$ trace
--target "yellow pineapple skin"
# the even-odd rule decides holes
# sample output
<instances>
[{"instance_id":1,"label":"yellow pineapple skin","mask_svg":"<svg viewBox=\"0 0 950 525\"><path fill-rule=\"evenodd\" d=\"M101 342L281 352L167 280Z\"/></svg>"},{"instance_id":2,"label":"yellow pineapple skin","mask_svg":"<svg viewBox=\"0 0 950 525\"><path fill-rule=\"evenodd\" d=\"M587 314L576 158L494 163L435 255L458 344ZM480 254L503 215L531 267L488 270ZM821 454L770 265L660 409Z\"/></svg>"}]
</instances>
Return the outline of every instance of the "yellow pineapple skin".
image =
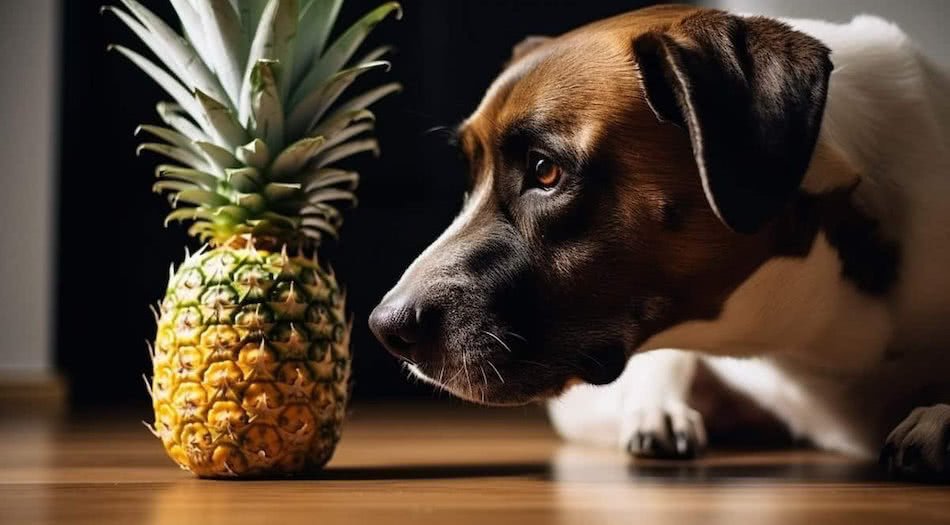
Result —
<instances>
[{"instance_id":1,"label":"yellow pineapple skin","mask_svg":"<svg viewBox=\"0 0 950 525\"><path fill-rule=\"evenodd\" d=\"M206 478L286 476L317 470L329 460L339 439L349 393L350 368L349 330L344 311L345 300L332 274L323 270L315 260L248 247L241 248L221 247L189 256L172 276L161 307L153 356L152 398L155 415L154 430L171 458L184 469Z\"/></svg>"}]
</instances>

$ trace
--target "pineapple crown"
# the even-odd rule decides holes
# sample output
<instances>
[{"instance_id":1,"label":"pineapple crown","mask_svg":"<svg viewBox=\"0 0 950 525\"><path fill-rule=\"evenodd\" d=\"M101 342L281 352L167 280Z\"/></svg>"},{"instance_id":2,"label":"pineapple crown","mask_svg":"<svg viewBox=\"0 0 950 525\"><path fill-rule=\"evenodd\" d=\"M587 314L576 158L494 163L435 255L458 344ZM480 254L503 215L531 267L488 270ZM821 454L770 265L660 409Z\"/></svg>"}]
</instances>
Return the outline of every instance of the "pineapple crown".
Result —
<instances>
[{"instance_id":1,"label":"pineapple crown","mask_svg":"<svg viewBox=\"0 0 950 525\"><path fill-rule=\"evenodd\" d=\"M156 109L165 126L141 125L135 133L145 132L162 141L141 143L137 151L153 151L175 162L157 166L155 191L165 193L174 209L164 221L193 221L188 233L216 246L251 238L263 243L316 247L324 235L335 237L343 221L336 204L354 203L359 174L332 167L339 161L362 152L378 153L378 142L368 134L373 130L374 114L366 108L381 98L400 89L398 82L379 86L345 100L340 97L361 74L378 69L389 70L389 63L381 59L391 48L379 47L354 60L353 56L371 30L391 13L401 16L399 3L387 2L366 14L329 45L327 41L344 0L170 0L183 28L183 36L135 0L121 0L125 8L103 6L131 29L165 67L123 46L111 45L160 85L175 102L160 102Z\"/></svg>"}]
</instances>

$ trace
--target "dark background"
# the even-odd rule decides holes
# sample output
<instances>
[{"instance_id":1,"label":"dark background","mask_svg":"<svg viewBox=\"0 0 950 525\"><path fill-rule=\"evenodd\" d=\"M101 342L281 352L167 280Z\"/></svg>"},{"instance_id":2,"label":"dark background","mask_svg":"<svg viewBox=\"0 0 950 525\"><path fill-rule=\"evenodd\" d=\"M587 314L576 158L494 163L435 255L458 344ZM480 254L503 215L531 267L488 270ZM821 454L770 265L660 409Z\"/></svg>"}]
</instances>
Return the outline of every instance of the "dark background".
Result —
<instances>
[{"instance_id":1,"label":"dark background","mask_svg":"<svg viewBox=\"0 0 950 525\"><path fill-rule=\"evenodd\" d=\"M63 74L59 212L57 267L57 364L70 383L75 404L145 404L147 397L140 375L150 371L145 341L154 337L154 319L146 305L159 300L165 288L169 264L182 260L184 246L197 247L180 226L161 227L168 206L164 198L151 192L153 168L161 159L150 154L135 158L135 125L159 122L153 105L167 97L149 78L118 54L105 52L107 43L121 43L143 52L146 47L112 15L99 15L99 1L63 0ZM464 175L454 168L454 154L440 133L425 133L431 127L456 124L472 111L516 43L528 34L558 34L583 23L639 7L646 2L594 0L403 0L405 13L402 21L386 20L364 45L366 49L385 43L397 46L392 73L371 78L374 84L398 78L406 90L374 106L383 154L379 160L361 158L349 164L362 172L359 207L348 212L340 243L322 249L348 290L349 309L354 317L355 398L433 397L432 388L411 382L367 330L366 315L418 253L444 229L460 207L465 184ZM339 32L382 0L346 0L336 28ZM168 1L142 1L168 22L176 21Z\"/></svg>"}]
</instances>

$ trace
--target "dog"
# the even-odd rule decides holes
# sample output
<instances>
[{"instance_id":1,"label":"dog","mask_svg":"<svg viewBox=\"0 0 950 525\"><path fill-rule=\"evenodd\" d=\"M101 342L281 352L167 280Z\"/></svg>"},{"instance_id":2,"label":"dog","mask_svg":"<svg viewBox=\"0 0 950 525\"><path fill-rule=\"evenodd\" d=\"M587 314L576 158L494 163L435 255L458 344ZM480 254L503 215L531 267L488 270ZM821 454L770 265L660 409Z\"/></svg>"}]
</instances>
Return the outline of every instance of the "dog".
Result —
<instances>
[{"instance_id":1,"label":"dog","mask_svg":"<svg viewBox=\"0 0 950 525\"><path fill-rule=\"evenodd\" d=\"M745 16L697 7L661 5L602 20L554 38L534 37L517 46L510 61L472 115L458 127L458 142L469 165L470 190L460 215L416 260L370 315L370 327L381 342L417 376L469 401L499 405L546 400L556 430L570 440L625 448L637 456L693 458L706 447L707 426L736 415L698 411L720 395L737 394L818 447L865 458L877 456L894 475L947 480L950 464L950 271L950 78L918 53L898 27L874 16L859 16L845 24ZM717 388L691 396L700 377L714 377ZM753 417L744 433L759 432Z\"/></svg>"}]
</instances>

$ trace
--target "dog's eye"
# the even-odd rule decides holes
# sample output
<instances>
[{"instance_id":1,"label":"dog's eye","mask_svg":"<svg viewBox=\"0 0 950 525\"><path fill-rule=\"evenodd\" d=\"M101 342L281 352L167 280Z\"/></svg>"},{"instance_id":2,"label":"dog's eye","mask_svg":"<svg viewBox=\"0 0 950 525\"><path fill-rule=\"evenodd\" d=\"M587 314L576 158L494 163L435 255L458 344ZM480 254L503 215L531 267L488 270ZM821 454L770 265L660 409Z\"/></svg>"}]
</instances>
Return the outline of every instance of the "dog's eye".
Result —
<instances>
[{"instance_id":1,"label":"dog's eye","mask_svg":"<svg viewBox=\"0 0 950 525\"><path fill-rule=\"evenodd\" d=\"M547 189L553 188L560 180L562 176L562 170L556 163L539 152L531 151L528 156L528 170L535 179L540 187Z\"/></svg>"}]
</instances>

